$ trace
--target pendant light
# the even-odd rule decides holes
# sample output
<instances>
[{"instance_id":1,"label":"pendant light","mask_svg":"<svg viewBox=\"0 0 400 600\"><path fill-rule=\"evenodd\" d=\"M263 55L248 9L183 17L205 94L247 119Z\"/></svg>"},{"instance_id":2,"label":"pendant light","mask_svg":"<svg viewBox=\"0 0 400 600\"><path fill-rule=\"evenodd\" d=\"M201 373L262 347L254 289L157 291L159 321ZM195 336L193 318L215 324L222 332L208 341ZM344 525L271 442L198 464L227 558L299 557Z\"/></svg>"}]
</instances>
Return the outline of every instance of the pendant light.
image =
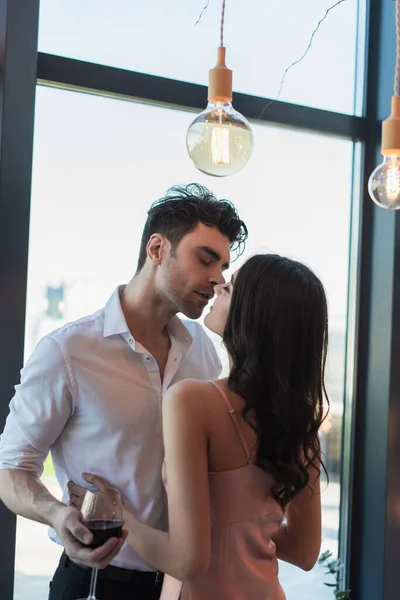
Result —
<instances>
[{"instance_id":1,"label":"pendant light","mask_svg":"<svg viewBox=\"0 0 400 600\"><path fill-rule=\"evenodd\" d=\"M391 104L391 114L382 124L382 133L381 152L384 158L383 162L374 170L370 177L368 184L368 191L373 201L380 207L392 210L396 210L400 208L400 108L399 85L400 59L400 0L396 0L396 32L397 48L394 89L394 93Z\"/></svg>"},{"instance_id":2,"label":"pendant light","mask_svg":"<svg viewBox=\"0 0 400 600\"><path fill-rule=\"evenodd\" d=\"M222 0L222 7L220 37L220 44L218 48L217 65L209 72L208 101L207 108L194 119L188 129L186 142L189 155L197 169L209 175L220 177L229 176L241 170L247 163L250 157L253 146L253 133L246 118L234 109L232 105L232 71L225 66L226 51L223 38L226 0Z\"/></svg>"}]
</instances>

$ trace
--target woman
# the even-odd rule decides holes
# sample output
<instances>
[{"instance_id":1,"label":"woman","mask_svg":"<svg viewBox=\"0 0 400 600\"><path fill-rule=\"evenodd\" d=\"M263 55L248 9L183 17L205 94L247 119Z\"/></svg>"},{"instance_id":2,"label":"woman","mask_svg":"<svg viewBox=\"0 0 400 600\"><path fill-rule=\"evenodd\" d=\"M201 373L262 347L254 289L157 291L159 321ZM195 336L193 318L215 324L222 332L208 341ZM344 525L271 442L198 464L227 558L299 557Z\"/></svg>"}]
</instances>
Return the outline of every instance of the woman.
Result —
<instances>
[{"instance_id":1,"label":"woman","mask_svg":"<svg viewBox=\"0 0 400 600\"><path fill-rule=\"evenodd\" d=\"M181 598L185 600L212 600L253 599L284 600L285 596L279 583L277 557L308 571L313 567L319 554L321 538L320 449L318 430L323 420L324 374L327 346L327 309L324 289L318 278L303 264L277 255L258 255L249 259L228 284L215 286L216 300L205 320L207 327L222 337L230 358L229 378L213 382L186 380L175 385L168 391L163 402L163 424L169 516L169 533L158 531L140 522L130 512L126 514L127 541L149 564L183 582ZM100 485L99 480L89 476L88 481Z\"/></svg>"}]
</instances>

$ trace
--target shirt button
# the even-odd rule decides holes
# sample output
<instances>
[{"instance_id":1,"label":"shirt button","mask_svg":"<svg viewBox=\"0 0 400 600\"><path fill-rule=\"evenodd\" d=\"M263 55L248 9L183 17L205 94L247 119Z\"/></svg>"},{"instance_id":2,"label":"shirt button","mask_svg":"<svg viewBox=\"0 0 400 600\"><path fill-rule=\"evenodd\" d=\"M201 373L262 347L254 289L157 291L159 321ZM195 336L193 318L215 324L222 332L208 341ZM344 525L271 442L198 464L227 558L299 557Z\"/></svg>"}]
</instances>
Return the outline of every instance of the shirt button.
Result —
<instances>
[{"instance_id":1,"label":"shirt button","mask_svg":"<svg viewBox=\"0 0 400 600\"><path fill-rule=\"evenodd\" d=\"M150 357L148 356L146 356L146 360L150 360Z\"/></svg>"},{"instance_id":2,"label":"shirt button","mask_svg":"<svg viewBox=\"0 0 400 600\"><path fill-rule=\"evenodd\" d=\"M133 338L130 337L128 340L130 344L131 343L133 342Z\"/></svg>"}]
</instances>

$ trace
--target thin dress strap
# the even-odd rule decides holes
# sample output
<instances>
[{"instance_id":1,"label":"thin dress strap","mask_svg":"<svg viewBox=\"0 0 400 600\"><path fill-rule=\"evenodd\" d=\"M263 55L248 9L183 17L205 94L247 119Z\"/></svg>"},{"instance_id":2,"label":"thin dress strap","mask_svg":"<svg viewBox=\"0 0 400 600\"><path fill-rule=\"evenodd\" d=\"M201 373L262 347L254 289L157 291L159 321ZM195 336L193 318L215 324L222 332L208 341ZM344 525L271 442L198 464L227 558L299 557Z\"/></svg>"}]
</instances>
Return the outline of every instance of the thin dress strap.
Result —
<instances>
[{"instance_id":1,"label":"thin dress strap","mask_svg":"<svg viewBox=\"0 0 400 600\"><path fill-rule=\"evenodd\" d=\"M224 401L228 409L229 415L230 415L235 429L244 451L248 464L252 463L251 455L246 441L243 434L239 423L237 419L235 411L232 406L225 392L216 382L210 381L210 382L216 389L220 394Z\"/></svg>"}]
</instances>

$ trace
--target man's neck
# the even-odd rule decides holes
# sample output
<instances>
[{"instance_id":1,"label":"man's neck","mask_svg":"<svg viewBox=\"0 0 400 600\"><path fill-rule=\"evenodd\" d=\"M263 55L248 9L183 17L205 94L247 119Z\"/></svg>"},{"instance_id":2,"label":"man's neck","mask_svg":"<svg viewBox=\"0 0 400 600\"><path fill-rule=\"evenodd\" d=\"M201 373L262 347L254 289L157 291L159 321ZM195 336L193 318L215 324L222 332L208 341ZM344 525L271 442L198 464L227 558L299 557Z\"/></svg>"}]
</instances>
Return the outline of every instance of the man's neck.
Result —
<instances>
[{"instance_id":1,"label":"man's neck","mask_svg":"<svg viewBox=\"0 0 400 600\"><path fill-rule=\"evenodd\" d=\"M122 291L121 298L121 305L127 324L132 335L136 340L142 343L151 340L157 341L166 335L166 324L177 312L170 307L167 307L161 298L157 298L154 287L153 281L140 273L133 278Z\"/></svg>"}]
</instances>

